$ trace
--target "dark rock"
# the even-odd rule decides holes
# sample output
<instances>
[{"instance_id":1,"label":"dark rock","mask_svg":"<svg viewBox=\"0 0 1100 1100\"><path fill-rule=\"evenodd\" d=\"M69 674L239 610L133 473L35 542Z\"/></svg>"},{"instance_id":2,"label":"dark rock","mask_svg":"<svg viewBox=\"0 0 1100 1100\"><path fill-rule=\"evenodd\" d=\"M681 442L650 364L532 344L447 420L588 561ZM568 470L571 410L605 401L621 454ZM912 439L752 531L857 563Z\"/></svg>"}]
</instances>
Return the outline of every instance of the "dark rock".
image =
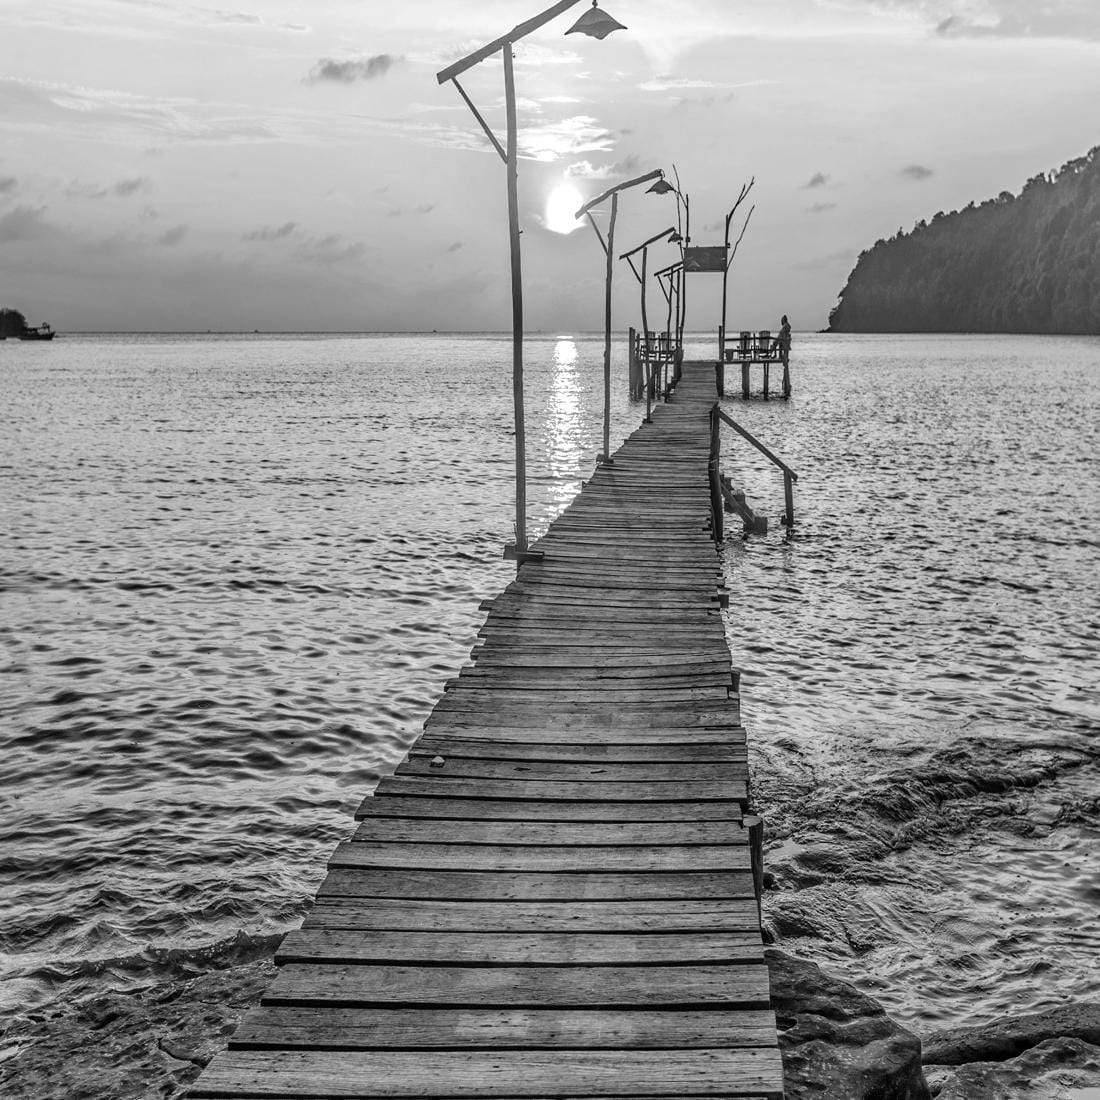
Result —
<instances>
[{"instance_id":1,"label":"dark rock","mask_svg":"<svg viewBox=\"0 0 1100 1100\"><path fill-rule=\"evenodd\" d=\"M1078 1096L1093 1095L1100 1086L1100 1048L1077 1039L1060 1037L1039 1043L1015 1058L996 1062L977 1062L950 1068L940 1067L929 1068L929 1079L933 1086L932 1095L938 1100L1048 1100Z\"/></svg>"},{"instance_id":2,"label":"dark rock","mask_svg":"<svg viewBox=\"0 0 1100 1100\"><path fill-rule=\"evenodd\" d=\"M0 1044L11 1056L0 1059L0 1095L6 1100L44 1100L47 1096L74 1100L129 1100L182 1097L208 1060L220 1049L248 1007L257 1002L275 972L268 958L238 966L207 971L197 976L169 976L136 991L108 991L45 1013L12 1018L0 1031Z\"/></svg>"},{"instance_id":3,"label":"dark rock","mask_svg":"<svg viewBox=\"0 0 1100 1100\"><path fill-rule=\"evenodd\" d=\"M991 1062L1007 1060L1051 1038L1073 1038L1100 1047L1100 1003L1076 1003L1040 1013L1000 1018L982 1026L945 1029L933 1033L923 1039L923 1059L926 1064L945 1065L961 1065L974 1062Z\"/></svg>"},{"instance_id":4,"label":"dark rock","mask_svg":"<svg viewBox=\"0 0 1100 1100\"><path fill-rule=\"evenodd\" d=\"M778 1022L787 1100L928 1100L930 1095L922 1073L920 1040L890 1019L878 1003L847 982L830 975L813 964L770 948L766 953L770 972L772 1000Z\"/></svg>"}]
</instances>

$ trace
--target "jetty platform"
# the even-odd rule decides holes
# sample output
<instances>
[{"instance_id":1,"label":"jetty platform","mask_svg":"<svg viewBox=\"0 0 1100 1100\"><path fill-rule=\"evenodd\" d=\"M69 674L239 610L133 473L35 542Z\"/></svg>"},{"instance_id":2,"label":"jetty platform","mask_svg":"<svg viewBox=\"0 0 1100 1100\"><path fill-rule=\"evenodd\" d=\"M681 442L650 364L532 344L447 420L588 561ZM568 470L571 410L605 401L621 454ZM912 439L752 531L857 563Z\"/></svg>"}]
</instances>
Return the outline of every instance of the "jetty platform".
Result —
<instances>
[{"instance_id":1,"label":"jetty platform","mask_svg":"<svg viewBox=\"0 0 1100 1100\"><path fill-rule=\"evenodd\" d=\"M310 915L277 951L278 975L192 1089L194 1098L632 1098L782 1098L782 1072L759 921L760 825L750 814L746 741L721 611L725 599L715 540L715 368L708 362L687 362L675 391L595 474L534 547L546 557L520 566L516 579L492 602L469 664L449 684L403 763L362 802L354 835L336 849Z\"/></svg>"}]
</instances>

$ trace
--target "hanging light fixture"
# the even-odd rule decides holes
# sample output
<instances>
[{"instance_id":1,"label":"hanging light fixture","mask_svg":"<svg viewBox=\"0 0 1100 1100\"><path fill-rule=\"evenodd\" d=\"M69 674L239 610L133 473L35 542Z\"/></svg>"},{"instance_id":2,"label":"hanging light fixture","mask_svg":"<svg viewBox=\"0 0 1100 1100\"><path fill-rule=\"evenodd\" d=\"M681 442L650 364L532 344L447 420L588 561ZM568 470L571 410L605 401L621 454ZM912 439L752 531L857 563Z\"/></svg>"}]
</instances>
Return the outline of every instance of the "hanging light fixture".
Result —
<instances>
[{"instance_id":1,"label":"hanging light fixture","mask_svg":"<svg viewBox=\"0 0 1100 1100\"><path fill-rule=\"evenodd\" d=\"M654 193L659 195L668 194L676 189L663 178L656 181L651 187L647 189L647 193Z\"/></svg>"},{"instance_id":2,"label":"hanging light fixture","mask_svg":"<svg viewBox=\"0 0 1100 1100\"><path fill-rule=\"evenodd\" d=\"M593 0L592 8L585 12L565 34L581 33L597 39L602 40L616 30L627 28L598 7L597 0Z\"/></svg>"},{"instance_id":3,"label":"hanging light fixture","mask_svg":"<svg viewBox=\"0 0 1100 1100\"><path fill-rule=\"evenodd\" d=\"M675 231L669 235L667 239L668 243L678 243L682 242L683 238L679 232Z\"/></svg>"}]
</instances>

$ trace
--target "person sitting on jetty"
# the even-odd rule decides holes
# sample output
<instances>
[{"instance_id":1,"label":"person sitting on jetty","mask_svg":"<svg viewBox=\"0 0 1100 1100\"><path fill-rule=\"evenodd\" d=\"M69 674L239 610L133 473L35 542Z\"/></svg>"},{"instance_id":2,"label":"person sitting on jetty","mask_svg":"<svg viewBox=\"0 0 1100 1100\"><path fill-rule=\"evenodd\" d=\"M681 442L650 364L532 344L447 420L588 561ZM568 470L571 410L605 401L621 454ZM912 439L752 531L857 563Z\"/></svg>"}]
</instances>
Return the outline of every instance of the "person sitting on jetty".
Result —
<instances>
[{"instance_id":1,"label":"person sitting on jetty","mask_svg":"<svg viewBox=\"0 0 1100 1100\"><path fill-rule=\"evenodd\" d=\"M791 344L791 327L787 315L783 315L781 319L781 327L778 335L773 342L771 349L773 353L778 352L780 358L784 363L788 362Z\"/></svg>"}]
</instances>

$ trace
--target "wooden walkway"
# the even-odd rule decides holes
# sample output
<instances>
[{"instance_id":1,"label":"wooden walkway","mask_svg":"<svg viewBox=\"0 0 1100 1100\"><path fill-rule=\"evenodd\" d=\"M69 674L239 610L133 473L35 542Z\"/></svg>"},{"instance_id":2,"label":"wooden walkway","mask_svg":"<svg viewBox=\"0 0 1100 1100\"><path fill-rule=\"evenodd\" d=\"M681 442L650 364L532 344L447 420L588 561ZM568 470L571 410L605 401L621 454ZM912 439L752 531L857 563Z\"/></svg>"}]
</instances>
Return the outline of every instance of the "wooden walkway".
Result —
<instances>
[{"instance_id":1,"label":"wooden walkway","mask_svg":"<svg viewBox=\"0 0 1100 1100\"><path fill-rule=\"evenodd\" d=\"M782 1074L761 942L747 804L746 748L721 617L721 571L710 532L709 411L715 400L714 364L688 362L676 394L595 475L537 545L546 561L528 564L492 604L471 663L450 683L406 759L361 805L355 835L336 850L310 916L277 952L278 977L192 1091L192 1097L681 1098L782 1097Z\"/></svg>"}]
</instances>

